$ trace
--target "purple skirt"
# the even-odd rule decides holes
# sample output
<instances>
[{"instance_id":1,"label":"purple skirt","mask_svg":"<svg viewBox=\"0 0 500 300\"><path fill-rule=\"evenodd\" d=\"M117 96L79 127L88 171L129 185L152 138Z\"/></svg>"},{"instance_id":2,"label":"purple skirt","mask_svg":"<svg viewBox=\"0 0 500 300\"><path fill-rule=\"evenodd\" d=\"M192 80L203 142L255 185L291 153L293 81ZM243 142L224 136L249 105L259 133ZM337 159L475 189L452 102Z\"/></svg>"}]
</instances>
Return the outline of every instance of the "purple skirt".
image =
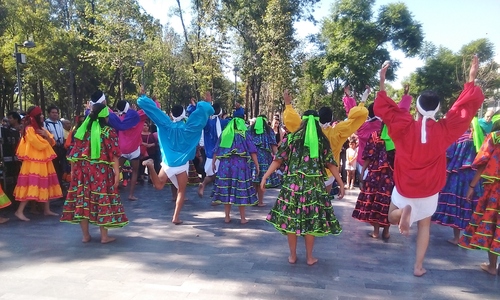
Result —
<instances>
[{"instance_id":1,"label":"purple skirt","mask_svg":"<svg viewBox=\"0 0 500 300\"><path fill-rule=\"evenodd\" d=\"M256 191L252 183L252 172L248 160L248 158L233 154L229 157L220 158L220 164L217 172L212 196L214 202L225 204L232 204L237 206L254 205L257 203Z\"/></svg>"}]
</instances>

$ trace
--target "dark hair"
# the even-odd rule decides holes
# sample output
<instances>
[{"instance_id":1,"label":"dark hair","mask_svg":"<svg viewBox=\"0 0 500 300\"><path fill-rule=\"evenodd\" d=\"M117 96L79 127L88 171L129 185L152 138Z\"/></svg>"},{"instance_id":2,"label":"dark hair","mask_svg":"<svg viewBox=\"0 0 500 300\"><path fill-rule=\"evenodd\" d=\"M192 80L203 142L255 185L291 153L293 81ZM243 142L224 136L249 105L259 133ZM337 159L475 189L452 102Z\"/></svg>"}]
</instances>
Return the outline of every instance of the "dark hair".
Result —
<instances>
[{"instance_id":1,"label":"dark hair","mask_svg":"<svg viewBox=\"0 0 500 300\"><path fill-rule=\"evenodd\" d=\"M126 100L122 100L118 101L116 106L119 111L123 111L125 109L127 102Z\"/></svg>"},{"instance_id":2,"label":"dark hair","mask_svg":"<svg viewBox=\"0 0 500 300\"><path fill-rule=\"evenodd\" d=\"M40 118L41 114L41 113L39 114L33 118L36 121L40 128L43 128L43 123ZM28 108L27 112L28 116L32 110L36 108L36 106L32 106ZM26 118L26 120L30 121L30 118ZM30 123L26 124L24 125L30 125L28 124Z\"/></svg>"},{"instance_id":3,"label":"dark hair","mask_svg":"<svg viewBox=\"0 0 500 300\"><path fill-rule=\"evenodd\" d=\"M214 111L214 115L218 115L221 111L221 107L220 103L213 103L212 108L213 106Z\"/></svg>"},{"instance_id":4,"label":"dark hair","mask_svg":"<svg viewBox=\"0 0 500 300\"><path fill-rule=\"evenodd\" d=\"M420 95L418 99L420 105L424 111L431 111L435 110L440 103L440 99L438 95L435 92L427 90L428 91L423 91Z\"/></svg>"},{"instance_id":5,"label":"dark hair","mask_svg":"<svg viewBox=\"0 0 500 300\"><path fill-rule=\"evenodd\" d=\"M330 144L328 139L324 134L319 122L315 122L317 134L318 134L318 139L320 143L323 147L327 149L331 149ZM304 112L303 116L307 116L312 115L316 117L319 117L318 113L314 110L308 110ZM303 120L297 132L305 132L307 124L307 120ZM305 134L303 136L305 139Z\"/></svg>"},{"instance_id":6,"label":"dark hair","mask_svg":"<svg viewBox=\"0 0 500 300\"><path fill-rule=\"evenodd\" d=\"M21 123L21 118L20 114L14 111L12 111L8 113L7 116L9 116L18 121L18 123Z\"/></svg>"},{"instance_id":7,"label":"dark hair","mask_svg":"<svg viewBox=\"0 0 500 300\"><path fill-rule=\"evenodd\" d=\"M102 97L104 93L100 90L98 90L92 94L91 97L91 101L95 103Z\"/></svg>"},{"instance_id":8,"label":"dark hair","mask_svg":"<svg viewBox=\"0 0 500 300\"><path fill-rule=\"evenodd\" d=\"M367 110L368 108L368 114L369 118L373 118L375 117L374 108L374 103L372 103L368 106Z\"/></svg>"},{"instance_id":9,"label":"dark hair","mask_svg":"<svg viewBox=\"0 0 500 300\"><path fill-rule=\"evenodd\" d=\"M329 123L333 121L333 111L331 108L327 107L321 107L318 112L320 120L318 121L323 124Z\"/></svg>"},{"instance_id":10,"label":"dark hair","mask_svg":"<svg viewBox=\"0 0 500 300\"><path fill-rule=\"evenodd\" d=\"M108 109L106 105L102 103L97 103L92 106L92 109L88 117L89 117L90 121L87 126L87 131L90 131L93 121L98 120L101 127L101 128L107 125L107 122L105 118L99 118L98 116L100 112L104 109Z\"/></svg>"},{"instance_id":11,"label":"dark hair","mask_svg":"<svg viewBox=\"0 0 500 300\"><path fill-rule=\"evenodd\" d=\"M180 105L174 105L171 110L172 115L173 117L177 117L181 116L184 110L184 108Z\"/></svg>"},{"instance_id":12,"label":"dark hair","mask_svg":"<svg viewBox=\"0 0 500 300\"><path fill-rule=\"evenodd\" d=\"M59 112L59 108L57 106L53 105L49 106L47 109L47 113L50 114L52 110L56 109L57 111L58 112Z\"/></svg>"},{"instance_id":13,"label":"dark hair","mask_svg":"<svg viewBox=\"0 0 500 300\"><path fill-rule=\"evenodd\" d=\"M274 131L269 124L269 122L266 122L264 119L264 132L269 132L274 134ZM251 125L250 128L252 132L255 132L255 124L257 123L255 123ZM262 117L266 119L268 118L264 115L260 115L257 117Z\"/></svg>"}]
</instances>

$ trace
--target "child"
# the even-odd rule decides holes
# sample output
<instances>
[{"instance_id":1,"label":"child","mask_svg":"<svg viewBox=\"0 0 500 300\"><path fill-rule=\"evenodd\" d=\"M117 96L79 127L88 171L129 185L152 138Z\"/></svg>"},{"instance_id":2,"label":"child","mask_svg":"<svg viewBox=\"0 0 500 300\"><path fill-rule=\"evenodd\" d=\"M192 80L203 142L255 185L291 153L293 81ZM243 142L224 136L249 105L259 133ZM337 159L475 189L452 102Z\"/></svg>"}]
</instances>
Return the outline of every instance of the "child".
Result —
<instances>
[{"instance_id":1,"label":"child","mask_svg":"<svg viewBox=\"0 0 500 300\"><path fill-rule=\"evenodd\" d=\"M108 236L108 228L119 228L129 224L118 191L118 187L120 175L119 168L119 159L121 155L118 142L118 135L115 130L108 125L109 110L104 104L98 103L92 106L91 112L84 122L75 133L75 144L70 155L72 179L64 205L61 221L80 225L82 232L82 243L90 242L89 223L99 226L101 237L100 241L104 244L115 241L115 238Z\"/></svg>"},{"instance_id":2,"label":"child","mask_svg":"<svg viewBox=\"0 0 500 300\"><path fill-rule=\"evenodd\" d=\"M499 170L500 150L500 131L496 131L488 135L473 163L471 168L477 168L477 172L469 185L467 196L469 203L473 198L474 191L482 177L484 181L484 193L479 199L471 220L459 242L459 246L470 249L482 249L488 251L489 263L484 263L480 265L481 269L492 275L497 274L497 267L498 255L500 255L500 204L499 200L500 184Z\"/></svg>"},{"instance_id":3,"label":"child","mask_svg":"<svg viewBox=\"0 0 500 300\"><path fill-rule=\"evenodd\" d=\"M254 124L248 129L247 133L257 148L257 157L259 164L260 171L258 175L252 177L255 189L256 187L258 198L258 207L266 206L263 202L264 195L264 191L260 189L260 183L263 175L267 170L273 160L273 156L277 150L277 144L273 130L267 123L267 118L262 115L257 117ZM266 187L275 187L279 185L280 181L277 174L273 172L266 182ZM252 172L256 174L255 164L252 164Z\"/></svg>"},{"instance_id":4,"label":"child","mask_svg":"<svg viewBox=\"0 0 500 300\"><path fill-rule=\"evenodd\" d=\"M422 276L427 272L423 267L423 262L429 241L431 217L436 210L439 191L444 187L446 180L446 149L462 135L468 127L472 119L484 100L484 95L479 87L473 86L479 66L478 58L474 56L470 69L469 80L464 86L464 90L443 119L438 122L434 121L434 116L439 109L439 98L435 92L425 91L418 97L416 104L419 115L418 121L414 119L411 114L398 107L394 101L388 97L385 91L385 76L389 65L384 65L380 72L380 90L374 103L374 110L387 126L389 135L392 139L398 152L395 158L394 169L394 180L395 184L391 197L391 202L389 210L389 221L393 224L399 224L399 229L402 234L407 236L412 223L418 221L416 260L414 267L414 276Z\"/></svg>"},{"instance_id":5,"label":"child","mask_svg":"<svg viewBox=\"0 0 500 300\"><path fill-rule=\"evenodd\" d=\"M297 236L304 236L306 245L306 263L313 266L318 260L312 256L315 237L331 234L337 235L341 233L341 227L334 214L329 194L327 193L324 181L327 176L325 168L329 169L340 186L339 200L344 196L344 187L327 138L323 133L319 123L319 117L315 111L309 110L304 113L303 120L298 130L284 139L273 162L261 180L261 188L265 189L266 180L281 164L285 164L285 171L283 185L277 200L267 217L267 221L272 224L280 232L287 235L290 252L288 259L289 263L294 264L297 260L296 250L297 246Z\"/></svg>"},{"instance_id":6,"label":"child","mask_svg":"<svg viewBox=\"0 0 500 300\"><path fill-rule=\"evenodd\" d=\"M213 199L214 203L224 204L225 214L225 223L231 222L230 215L231 204L239 207L241 224L245 224L249 222L245 217L245 206L255 205L257 202L256 193L252 183L252 172L248 162L251 157L256 167L255 175L258 176L260 170L257 158L257 150L251 139L250 135L246 134L247 130L245 122L241 117L238 116L233 118L222 132L221 136L214 150L212 161L212 168L215 172L216 166L215 161L220 160L214 184Z\"/></svg>"},{"instance_id":7,"label":"child","mask_svg":"<svg viewBox=\"0 0 500 300\"><path fill-rule=\"evenodd\" d=\"M358 153L357 152L357 145L355 140L354 139L349 142L349 147L346 151L346 156L347 160L346 162L347 180L347 184L346 188L349 189L353 189L354 181L356 166L356 161Z\"/></svg>"}]
</instances>

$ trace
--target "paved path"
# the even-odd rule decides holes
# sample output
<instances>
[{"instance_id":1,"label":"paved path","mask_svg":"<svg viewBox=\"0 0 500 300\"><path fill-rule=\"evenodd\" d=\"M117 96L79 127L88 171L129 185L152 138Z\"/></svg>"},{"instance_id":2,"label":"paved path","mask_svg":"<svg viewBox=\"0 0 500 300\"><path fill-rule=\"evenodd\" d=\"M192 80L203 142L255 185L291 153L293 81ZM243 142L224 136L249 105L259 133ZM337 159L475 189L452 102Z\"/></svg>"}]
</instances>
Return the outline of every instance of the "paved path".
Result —
<instances>
[{"instance_id":1,"label":"paved path","mask_svg":"<svg viewBox=\"0 0 500 300\"><path fill-rule=\"evenodd\" d=\"M251 207L247 209L249 224L239 225L237 208L232 211L233 223L223 223L223 206L211 207L208 197L199 200L194 187L188 188L188 199L182 213L184 225L176 226L170 223L173 207L169 188L158 192L150 186L137 187L138 202L124 200L127 214L131 222L127 227L109 231L117 240L114 244L103 245L98 242L99 233L96 227L90 228L95 240L83 245L79 226L59 223L57 218L27 215L33 219L30 223L16 220L11 211L2 211L2 215L8 215L12 220L0 226L0 299L100 299L330 299L500 299L500 278L481 272L477 266L487 258L486 252L462 250L445 242L453 234L450 228L434 225L426 265L429 273L420 279L412 276L415 248L415 231L409 239L399 235L395 227L391 228L392 237L388 242L367 237L370 227L351 218L357 192L349 190L346 199L334 202L335 211L343 227L341 236L317 238L314 252L320 263L311 267L305 265L305 252L303 241L299 242L299 261L295 266L287 263L288 250L286 238L275 231L264 219L278 191L269 189L266 199L268 206L264 208ZM61 211L62 201L53 203L53 211Z\"/></svg>"}]
</instances>

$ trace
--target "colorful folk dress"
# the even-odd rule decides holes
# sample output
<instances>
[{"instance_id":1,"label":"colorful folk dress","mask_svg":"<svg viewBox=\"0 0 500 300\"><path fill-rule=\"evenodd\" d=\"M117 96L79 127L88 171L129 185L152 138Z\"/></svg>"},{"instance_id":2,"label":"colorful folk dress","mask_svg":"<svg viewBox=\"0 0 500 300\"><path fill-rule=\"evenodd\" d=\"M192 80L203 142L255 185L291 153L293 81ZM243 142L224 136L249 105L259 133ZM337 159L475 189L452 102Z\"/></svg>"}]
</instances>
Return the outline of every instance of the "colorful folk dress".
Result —
<instances>
[{"instance_id":1,"label":"colorful folk dress","mask_svg":"<svg viewBox=\"0 0 500 300\"><path fill-rule=\"evenodd\" d=\"M1 186L0 187L0 209L8 206L12 203L11 202L7 195L4 192Z\"/></svg>"},{"instance_id":2,"label":"colorful folk dress","mask_svg":"<svg viewBox=\"0 0 500 300\"><path fill-rule=\"evenodd\" d=\"M106 126L101 129L101 151L99 159L90 159L90 135L87 133L82 141L77 140L69 158L73 165L73 174L68 193L63 209L63 213L61 219L62 222L77 223L86 218L92 224L108 228L123 227L129 223L123 207L118 190L114 188L115 178L113 166L113 158L122 156L118 144L118 137L116 131L110 127Z\"/></svg>"},{"instance_id":3,"label":"colorful folk dress","mask_svg":"<svg viewBox=\"0 0 500 300\"><path fill-rule=\"evenodd\" d=\"M273 160L272 146L277 146L275 135L273 130L269 128L269 130L266 129L265 133L259 134L255 133L255 130L249 129L247 132L257 149L257 160L258 158L260 172L259 172L258 176L253 176L253 182L260 185L263 176L267 171L269 167ZM275 187L280 184L280 180L277 174L274 172L266 179L266 187ZM256 172L255 164L251 161L252 174L255 174Z\"/></svg>"},{"instance_id":4,"label":"colorful folk dress","mask_svg":"<svg viewBox=\"0 0 500 300\"><path fill-rule=\"evenodd\" d=\"M362 156L362 161L371 160L367 168L368 172L367 176L363 182L363 187L358 197L355 208L352 214L352 217L364 222L375 223L381 226L389 226L388 215L392 191L394 186L393 173L393 169L395 154L395 150L387 151L385 143L381 136L381 131L377 132L373 132L364 148Z\"/></svg>"},{"instance_id":5,"label":"colorful folk dress","mask_svg":"<svg viewBox=\"0 0 500 300\"><path fill-rule=\"evenodd\" d=\"M470 249L480 249L488 251L500 256L500 163L500 131L496 131L488 135L474 161L471 167L476 168L486 166L481 176L484 181L484 193L478 200L477 206L475 207L471 220L459 242L459 246Z\"/></svg>"},{"instance_id":6,"label":"colorful folk dress","mask_svg":"<svg viewBox=\"0 0 500 300\"><path fill-rule=\"evenodd\" d=\"M18 158L22 163L20 172L14 192L14 196L17 201L27 201L34 200L38 202L46 202L53 199L58 199L62 197L62 192L57 175L52 162L57 156L52 147L56 143L50 133L44 129L49 137L48 140L37 134L32 126L28 126L24 135L21 139L16 154Z\"/></svg>"},{"instance_id":7,"label":"colorful folk dress","mask_svg":"<svg viewBox=\"0 0 500 300\"><path fill-rule=\"evenodd\" d=\"M238 206L243 206L254 205L258 202L255 189L252 183L252 174L250 164L250 153L256 153L257 150L249 135L245 134L245 131L235 131L233 143L230 148L224 148L220 147L220 143L221 139L219 139L214 150L216 157L220 162L217 172L212 196L215 203L232 204Z\"/></svg>"},{"instance_id":8,"label":"colorful folk dress","mask_svg":"<svg viewBox=\"0 0 500 300\"><path fill-rule=\"evenodd\" d=\"M482 180L477 184L474 191L474 195L471 202L466 200L466 196L471 182L477 170L471 166L476 156L476 152L473 140L470 131L467 131L453 144L447 149L447 178L446 185L439 194L438 205L436 212L432 217L432 221L442 225L448 226L462 230L464 230L469 223L478 199L483 194L483 187Z\"/></svg>"},{"instance_id":9,"label":"colorful folk dress","mask_svg":"<svg viewBox=\"0 0 500 300\"><path fill-rule=\"evenodd\" d=\"M311 235L316 236L337 235L341 233L342 229L335 215L331 202L331 197L326 191L324 183L327 177L325 170L327 163L336 164L331 150L323 150L327 145L319 144L320 157L313 159L309 157L309 148L303 146L304 130L300 130L284 139L281 144L275 159L280 160L285 164L282 187L275 204L268 215L266 220L270 223L282 234L294 234L298 236Z\"/></svg>"}]
</instances>

